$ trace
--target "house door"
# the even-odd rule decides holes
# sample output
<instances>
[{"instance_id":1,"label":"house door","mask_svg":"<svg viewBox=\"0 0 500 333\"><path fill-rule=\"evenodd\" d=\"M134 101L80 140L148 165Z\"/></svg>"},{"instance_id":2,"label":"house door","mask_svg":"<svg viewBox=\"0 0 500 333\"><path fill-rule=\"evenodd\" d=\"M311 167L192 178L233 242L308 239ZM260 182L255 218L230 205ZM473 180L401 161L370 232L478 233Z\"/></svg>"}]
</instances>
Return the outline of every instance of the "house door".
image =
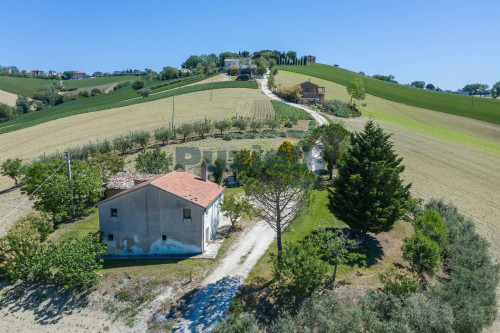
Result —
<instances>
[{"instance_id":1,"label":"house door","mask_svg":"<svg viewBox=\"0 0 500 333\"><path fill-rule=\"evenodd\" d=\"M209 231L209 227L206 228L206 233L205 238L207 243L210 239Z\"/></svg>"}]
</instances>

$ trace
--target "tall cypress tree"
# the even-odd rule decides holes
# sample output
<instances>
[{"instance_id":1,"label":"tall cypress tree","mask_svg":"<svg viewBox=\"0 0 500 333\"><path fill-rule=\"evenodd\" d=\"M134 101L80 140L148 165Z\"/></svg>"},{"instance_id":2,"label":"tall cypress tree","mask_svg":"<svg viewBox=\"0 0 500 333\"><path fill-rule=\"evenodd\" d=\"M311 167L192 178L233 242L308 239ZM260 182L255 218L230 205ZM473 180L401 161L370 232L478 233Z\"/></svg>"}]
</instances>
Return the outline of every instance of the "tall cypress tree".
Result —
<instances>
[{"instance_id":1,"label":"tall cypress tree","mask_svg":"<svg viewBox=\"0 0 500 333\"><path fill-rule=\"evenodd\" d=\"M401 165L402 159L397 156L393 149L393 145L389 140L391 134L386 134L370 120L365 126L364 131L352 134L350 140L350 147L338 167L338 174L333 183L333 189L329 190L329 201L330 208L337 218L343 221L351 227L366 232L372 232L377 233L390 231L396 221L403 215L408 198L411 184L403 185L399 175L404 171L404 165Z\"/></svg>"}]
</instances>

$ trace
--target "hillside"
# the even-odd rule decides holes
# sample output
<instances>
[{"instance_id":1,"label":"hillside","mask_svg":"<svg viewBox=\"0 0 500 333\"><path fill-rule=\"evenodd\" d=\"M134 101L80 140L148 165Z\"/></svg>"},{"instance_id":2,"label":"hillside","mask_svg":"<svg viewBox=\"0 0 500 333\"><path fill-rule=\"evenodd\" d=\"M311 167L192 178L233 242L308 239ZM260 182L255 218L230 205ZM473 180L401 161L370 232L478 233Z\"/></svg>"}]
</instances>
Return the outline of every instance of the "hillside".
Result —
<instances>
[{"instance_id":1,"label":"hillside","mask_svg":"<svg viewBox=\"0 0 500 333\"><path fill-rule=\"evenodd\" d=\"M143 103L177 95L210 89L212 87L211 83L207 83L194 85L189 84L200 81L201 78L175 83L157 90L165 90L156 94L154 89L153 94L146 98L140 98L134 90L129 86L123 88L100 96L68 102L37 112L33 112L22 115L10 121L0 124L0 134L9 132L36 125L48 121L78 114L109 109L131 105ZM257 84L250 82L214 82L213 89L230 88L257 88ZM178 87L185 86L181 88Z\"/></svg>"},{"instance_id":2,"label":"hillside","mask_svg":"<svg viewBox=\"0 0 500 333\"><path fill-rule=\"evenodd\" d=\"M120 76L99 77L75 80L63 80L63 84L65 88L78 88L76 89L93 87L110 84L117 83L125 81L132 81L142 78L138 76L126 75Z\"/></svg>"},{"instance_id":3,"label":"hillside","mask_svg":"<svg viewBox=\"0 0 500 333\"><path fill-rule=\"evenodd\" d=\"M0 89L17 95L21 95L25 96L30 97L41 87L47 85L51 85L59 81L55 80L51 80L31 78L16 77L6 76L0 76Z\"/></svg>"},{"instance_id":4,"label":"hillside","mask_svg":"<svg viewBox=\"0 0 500 333\"><path fill-rule=\"evenodd\" d=\"M363 79L367 93L382 98L393 101L423 108L462 116L494 123L500 125L500 100L489 99L485 98L474 98L474 105L472 108L471 97L426 90L388 82L379 80L347 70L329 65L309 63L307 66L277 66L281 70L298 73L327 80L333 82L345 85L353 78L359 78Z\"/></svg>"}]
</instances>

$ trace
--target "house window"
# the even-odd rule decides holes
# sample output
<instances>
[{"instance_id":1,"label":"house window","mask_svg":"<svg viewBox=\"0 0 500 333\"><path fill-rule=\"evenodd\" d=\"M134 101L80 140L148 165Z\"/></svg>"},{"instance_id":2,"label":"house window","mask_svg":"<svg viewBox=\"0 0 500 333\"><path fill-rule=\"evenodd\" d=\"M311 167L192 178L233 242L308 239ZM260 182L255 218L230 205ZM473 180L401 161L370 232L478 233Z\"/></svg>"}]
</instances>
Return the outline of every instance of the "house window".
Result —
<instances>
[{"instance_id":1,"label":"house window","mask_svg":"<svg viewBox=\"0 0 500 333\"><path fill-rule=\"evenodd\" d=\"M114 208L111 208L111 217L118 217L118 209Z\"/></svg>"},{"instance_id":2,"label":"house window","mask_svg":"<svg viewBox=\"0 0 500 333\"><path fill-rule=\"evenodd\" d=\"M162 235L162 241L166 241L167 239L167 235Z\"/></svg>"},{"instance_id":3,"label":"house window","mask_svg":"<svg viewBox=\"0 0 500 333\"><path fill-rule=\"evenodd\" d=\"M186 219L191 219L191 209L183 209L183 218Z\"/></svg>"},{"instance_id":4,"label":"house window","mask_svg":"<svg viewBox=\"0 0 500 333\"><path fill-rule=\"evenodd\" d=\"M113 234L108 234L108 241L113 241L114 239L114 238Z\"/></svg>"}]
</instances>

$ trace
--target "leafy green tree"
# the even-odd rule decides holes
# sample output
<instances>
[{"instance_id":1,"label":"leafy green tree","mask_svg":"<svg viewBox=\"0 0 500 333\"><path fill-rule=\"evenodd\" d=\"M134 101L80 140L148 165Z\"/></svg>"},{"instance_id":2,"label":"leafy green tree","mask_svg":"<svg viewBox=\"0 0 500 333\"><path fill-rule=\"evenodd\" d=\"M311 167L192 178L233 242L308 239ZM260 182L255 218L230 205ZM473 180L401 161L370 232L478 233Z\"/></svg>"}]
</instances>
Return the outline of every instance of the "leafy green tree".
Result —
<instances>
[{"instance_id":1,"label":"leafy green tree","mask_svg":"<svg viewBox=\"0 0 500 333\"><path fill-rule=\"evenodd\" d=\"M101 90L97 88L93 88L91 91L91 95L92 97L97 96L103 94L103 90L102 92Z\"/></svg>"},{"instance_id":2,"label":"leafy green tree","mask_svg":"<svg viewBox=\"0 0 500 333\"><path fill-rule=\"evenodd\" d=\"M275 278L280 280L280 285L284 285L288 286L297 293L304 296L313 293L323 280L328 269L328 265L324 261L320 259L321 254L319 249L310 239L300 243L285 243L285 246L279 256L274 258L273 263Z\"/></svg>"},{"instance_id":3,"label":"leafy green tree","mask_svg":"<svg viewBox=\"0 0 500 333\"><path fill-rule=\"evenodd\" d=\"M296 147L290 142L286 140L282 142L282 143L278 148L277 155L282 156L289 160L293 162L297 162L299 157L299 154Z\"/></svg>"},{"instance_id":4,"label":"leafy green tree","mask_svg":"<svg viewBox=\"0 0 500 333\"><path fill-rule=\"evenodd\" d=\"M353 99L357 100L358 101L364 100L366 98L366 94L363 80L358 78L353 78L355 79L351 79L346 87L348 93L351 97L351 104L353 104Z\"/></svg>"},{"instance_id":5,"label":"leafy green tree","mask_svg":"<svg viewBox=\"0 0 500 333\"><path fill-rule=\"evenodd\" d=\"M231 164L231 169L237 174L245 172L246 176L253 177L261 172L263 163L262 162L260 153L254 150L252 151L246 149L242 149L235 154L234 160L232 166Z\"/></svg>"},{"instance_id":6,"label":"leafy green tree","mask_svg":"<svg viewBox=\"0 0 500 333\"><path fill-rule=\"evenodd\" d=\"M273 130L275 130L275 129L280 127L280 121L274 118L272 118L267 121L267 125Z\"/></svg>"},{"instance_id":7,"label":"leafy green tree","mask_svg":"<svg viewBox=\"0 0 500 333\"><path fill-rule=\"evenodd\" d=\"M434 90L436 89L434 85L430 83L426 85L425 88L425 89L430 90Z\"/></svg>"},{"instance_id":8,"label":"leafy green tree","mask_svg":"<svg viewBox=\"0 0 500 333\"><path fill-rule=\"evenodd\" d=\"M137 171L141 173L158 174L170 172L173 165L173 159L172 155L167 156L165 152L162 152L160 148L158 147L151 151L142 150L135 160L135 167Z\"/></svg>"},{"instance_id":9,"label":"leafy green tree","mask_svg":"<svg viewBox=\"0 0 500 333\"><path fill-rule=\"evenodd\" d=\"M214 127L221 132L221 136L222 136L224 131L226 131L230 129L232 125L231 121L227 119L225 119L223 120L215 121L214 123Z\"/></svg>"},{"instance_id":10,"label":"leafy green tree","mask_svg":"<svg viewBox=\"0 0 500 333\"><path fill-rule=\"evenodd\" d=\"M297 59L297 55L295 51L289 51L286 53L286 57L291 60L295 60Z\"/></svg>"},{"instance_id":11,"label":"leafy green tree","mask_svg":"<svg viewBox=\"0 0 500 333\"><path fill-rule=\"evenodd\" d=\"M0 122L2 122L10 120L13 116L13 108L10 106L4 103L0 103Z\"/></svg>"},{"instance_id":12,"label":"leafy green tree","mask_svg":"<svg viewBox=\"0 0 500 333\"><path fill-rule=\"evenodd\" d=\"M262 65L258 67L256 71L256 74L259 75L264 75L267 71L267 67L266 67Z\"/></svg>"},{"instance_id":13,"label":"leafy green tree","mask_svg":"<svg viewBox=\"0 0 500 333\"><path fill-rule=\"evenodd\" d=\"M496 99L499 95L500 97L500 81L498 82L496 82L492 87L491 92L492 98Z\"/></svg>"},{"instance_id":14,"label":"leafy green tree","mask_svg":"<svg viewBox=\"0 0 500 333\"><path fill-rule=\"evenodd\" d=\"M448 249L449 241L449 232L448 228L438 212L433 209L426 209L413 223L416 231L421 233L438 244L441 249L443 254Z\"/></svg>"},{"instance_id":15,"label":"leafy green tree","mask_svg":"<svg viewBox=\"0 0 500 333\"><path fill-rule=\"evenodd\" d=\"M36 162L26 170L23 180L24 185L21 189L22 194L31 194L50 177L55 170L58 170L51 178L32 195L35 209L43 212L50 213L55 221L58 222L84 216L88 214L92 206L100 200L103 191L101 179L98 172L95 171L82 161L74 160L71 163L72 180L71 181L72 193L69 188L69 182L63 160L59 159L53 159L47 163L41 162ZM75 215L72 215L72 207L71 202L73 198Z\"/></svg>"},{"instance_id":16,"label":"leafy green tree","mask_svg":"<svg viewBox=\"0 0 500 333\"><path fill-rule=\"evenodd\" d=\"M84 289L89 289L94 285L98 283L100 279L96 271L101 270L103 261L101 258L107 251L106 246L101 243L101 238L99 232L90 234L78 239L70 238L62 241L58 244L50 245L49 253L51 264L55 271L54 278L58 282L67 290Z\"/></svg>"},{"instance_id":17,"label":"leafy green tree","mask_svg":"<svg viewBox=\"0 0 500 333\"><path fill-rule=\"evenodd\" d=\"M236 118L238 119L233 120L233 127L237 128L241 132L243 132L248 126L248 120L242 117Z\"/></svg>"},{"instance_id":18,"label":"leafy green tree","mask_svg":"<svg viewBox=\"0 0 500 333\"><path fill-rule=\"evenodd\" d=\"M142 88L137 91L138 94L145 98L149 96L151 92L151 89L149 88Z\"/></svg>"},{"instance_id":19,"label":"leafy green tree","mask_svg":"<svg viewBox=\"0 0 500 333\"><path fill-rule=\"evenodd\" d=\"M18 179L22 176L23 172L22 160L18 158L14 159L8 159L4 162L2 164L0 168L0 174L7 177L11 178L15 181L15 185L17 188L18 184Z\"/></svg>"},{"instance_id":20,"label":"leafy green tree","mask_svg":"<svg viewBox=\"0 0 500 333\"><path fill-rule=\"evenodd\" d=\"M212 123L209 121L198 121L200 122L196 122L192 125L195 133L199 134L201 137L201 139L204 139L206 134L210 133L213 127Z\"/></svg>"},{"instance_id":21,"label":"leafy green tree","mask_svg":"<svg viewBox=\"0 0 500 333\"><path fill-rule=\"evenodd\" d=\"M219 184L221 183L223 174L226 169L226 162L224 159L218 158L214 161L214 164L209 166L210 171L211 171L216 183Z\"/></svg>"},{"instance_id":22,"label":"leafy green tree","mask_svg":"<svg viewBox=\"0 0 500 333\"><path fill-rule=\"evenodd\" d=\"M273 67L271 70L271 74L275 76L278 74L278 69L277 67Z\"/></svg>"},{"instance_id":23,"label":"leafy green tree","mask_svg":"<svg viewBox=\"0 0 500 333\"><path fill-rule=\"evenodd\" d=\"M71 71L65 71L62 75L62 77L61 75L62 80L68 80L73 78L73 72Z\"/></svg>"},{"instance_id":24,"label":"leafy green tree","mask_svg":"<svg viewBox=\"0 0 500 333\"><path fill-rule=\"evenodd\" d=\"M333 189L329 190L330 208L335 216L353 228L359 229L364 232L370 232L379 233L391 230L395 222L404 214L411 184L404 186L399 175L405 170L401 160L394 151L390 140L390 135L384 133L382 129L370 121L365 126L364 131L351 134L350 145L346 153L338 166L338 173L333 182Z\"/></svg>"},{"instance_id":25,"label":"leafy green tree","mask_svg":"<svg viewBox=\"0 0 500 333\"><path fill-rule=\"evenodd\" d=\"M412 87L421 88L419 89L424 89L425 85L425 82L423 81L414 81L409 85Z\"/></svg>"},{"instance_id":26,"label":"leafy green tree","mask_svg":"<svg viewBox=\"0 0 500 333\"><path fill-rule=\"evenodd\" d=\"M177 69L169 66L167 67L165 67L160 74L160 79L163 80L169 80L174 79L179 77L179 73Z\"/></svg>"},{"instance_id":27,"label":"leafy green tree","mask_svg":"<svg viewBox=\"0 0 500 333\"><path fill-rule=\"evenodd\" d=\"M168 141L173 139L175 136L175 132L172 130L165 127L161 127L163 128L159 128L154 131L154 136L156 141L161 141L164 146Z\"/></svg>"},{"instance_id":28,"label":"leafy green tree","mask_svg":"<svg viewBox=\"0 0 500 333\"><path fill-rule=\"evenodd\" d=\"M236 223L244 213L249 214L251 207L247 199L245 198L238 198L233 194L225 195L221 205L221 211L225 217L229 218L234 230Z\"/></svg>"},{"instance_id":29,"label":"leafy green tree","mask_svg":"<svg viewBox=\"0 0 500 333\"><path fill-rule=\"evenodd\" d=\"M345 153L348 147L350 134L341 123L333 123L335 124L323 125L315 128L310 136L309 141L313 143L320 140L324 147L324 154L325 158L328 162L329 178L331 181L333 178L333 168L337 163L340 156Z\"/></svg>"},{"instance_id":30,"label":"leafy green tree","mask_svg":"<svg viewBox=\"0 0 500 333\"><path fill-rule=\"evenodd\" d=\"M272 73L268 76L267 87L270 91L273 91L275 87L275 77Z\"/></svg>"},{"instance_id":31,"label":"leafy green tree","mask_svg":"<svg viewBox=\"0 0 500 333\"><path fill-rule=\"evenodd\" d=\"M365 255L352 251L358 248L361 242L358 238L351 238L349 234L342 232L338 229L333 231L329 230L321 231L315 234L311 237L311 241L320 249L320 255L335 266L333 277L333 282L335 282L338 264L342 264L353 260L366 258Z\"/></svg>"},{"instance_id":32,"label":"leafy green tree","mask_svg":"<svg viewBox=\"0 0 500 333\"><path fill-rule=\"evenodd\" d=\"M95 152L88 157L88 163L92 169L96 170L99 174L102 180L105 182L109 181L113 176L124 169L125 163L125 157L116 155L110 152L104 153L99 152Z\"/></svg>"},{"instance_id":33,"label":"leafy green tree","mask_svg":"<svg viewBox=\"0 0 500 333\"><path fill-rule=\"evenodd\" d=\"M130 137L121 137L123 136L113 139L113 148L118 151L119 151L123 154L122 155L133 148L133 143Z\"/></svg>"},{"instance_id":34,"label":"leafy green tree","mask_svg":"<svg viewBox=\"0 0 500 333\"><path fill-rule=\"evenodd\" d=\"M193 133L194 129L192 125L187 123L185 123L183 124L177 128L176 127L176 132L181 135L183 136L183 140L185 143L187 136L188 136Z\"/></svg>"},{"instance_id":35,"label":"leafy green tree","mask_svg":"<svg viewBox=\"0 0 500 333\"><path fill-rule=\"evenodd\" d=\"M277 234L277 246L279 254L282 250L282 244L281 237L282 233L288 226L296 216L304 204L308 202L309 194L315 180L314 174L308 172L304 165L289 160L280 155L275 155L269 157L266 161L264 170L253 177L249 178L245 185L245 192L252 204L253 211L257 217L267 222Z\"/></svg>"},{"instance_id":36,"label":"leafy green tree","mask_svg":"<svg viewBox=\"0 0 500 333\"><path fill-rule=\"evenodd\" d=\"M228 71L231 76L237 75L240 71L240 67L236 65L233 64L228 67Z\"/></svg>"},{"instance_id":37,"label":"leafy green tree","mask_svg":"<svg viewBox=\"0 0 500 333\"><path fill-rule=\"evenodd\" d=\"M192 55L181 65L183 69L184 68L192 69L198 67L196 66L202 63L202 59L198 56L194 55Z\"/></svg>"},{"instance_id":38,"label":"leafy green tree","mask_svg":"<svg viewBox=\"0 0 500 333\"><path fill-rule=\"evenodd\" d=\"M442 255L440 246L435 242L422 234L417 232L404 243L402 247L403 254L403 258L409 262L413 270L420 274L427 273L432 276L439 268Z\"/></svg>"},{"instance_id":39,"label":"leafy green tree","mask_svg":"<svg viewBox=\"0 0 500 333\"><path fill-rule=\"evenodd\" d=\"M253 131L258 132L261 128L262 130L263 125L262 121L258 119L252 119L250 122L250 127Z\"/></svg>"},{"instance_id":40,"label":"leafy green tree","mask_svg":"<svg viewBox=\"0 0 500 333\"><path fill-rule=\"evenodd\" d=\"M139 131L131 134L130 138L133 145L140 147L143 149L148 145L151 137L151 135L149 131Z\"/></svg>"},{"instance_id":41,"label":"leafy green tree","mask_svg":"<svg viewBox=\"0 0 500 333\"><path fill-rule=\"evenodd\" d=\"M27 113L31 110L30 109L31 104L27 97L23 96L18 96L18 98L16 101L16 112L22 114Z\"/></svg>"},{"instance_id":42,"label":"leafy green tree","mask_svg":"<svg viewBox=\"0 0 500 333\"><path fill-rule=\"evenodd\" d=\"M135 81L132 84L132 88L137 91L143 88L144 88L145 84L145 80L143 79L139 79Z\"/></svg>"}]
</instances>

